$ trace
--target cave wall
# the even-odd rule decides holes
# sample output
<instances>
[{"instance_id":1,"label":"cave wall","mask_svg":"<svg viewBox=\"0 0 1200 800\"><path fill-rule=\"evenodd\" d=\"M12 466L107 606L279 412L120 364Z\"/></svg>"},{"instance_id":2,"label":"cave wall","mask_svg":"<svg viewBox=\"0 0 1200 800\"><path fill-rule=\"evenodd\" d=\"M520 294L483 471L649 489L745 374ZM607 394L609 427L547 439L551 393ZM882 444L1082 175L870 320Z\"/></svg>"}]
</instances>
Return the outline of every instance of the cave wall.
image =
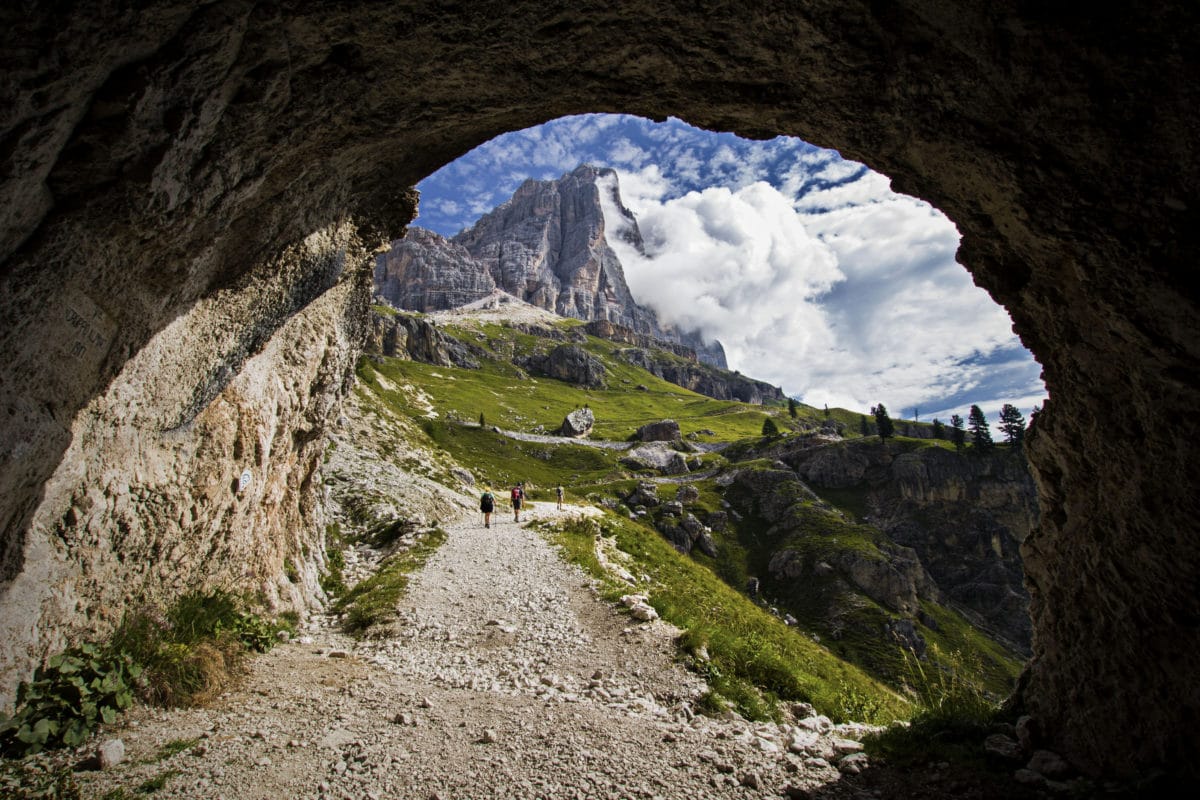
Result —
<instances>
[{"instance_id":1,"label":"cave wall","mask_svg":"<svg viewBox=\"0 0 1200 800\"><path fill-rule=\"evenodd\" d=\"M623 111L752 136L795 135L863 161L947 213L963 232L960 261L1013 316L1015 329L1042 364L1051 397L1028 441L1044 519L1023 545L1036 639L1023 697L1048 743L1088 771L1121 775L1192 760L1200 720L1200 687L1191 676L1200 650L1200 540L1197 533L1197 463L1189 445L1197 426L1197 290L1189 288L1200 228L1196 211L1197 10L1194 4L1136 3L1075 15L1052 4L916 0L748 6L711 0L680 2L265 4L220 0L200 5L171 0L137 5L103 1L74 9L27 2L0 9L0 324L0 611L22 602L32 577L55 557L81 575L59 542L81 536L88 517L69 513L68 497L112 485L134 519L153 520L153 503L104 479L99 464L126 474L144 451L210 411L307 302L323 296L319 258L292 279L278 259L310 235L344 223L366 252L399 235L413 211L407 187L471 147L499 133L575 112ZM275 269L296 292L229 320L227 343L192 371L185 347L163 344L194 314ZM180 466L214 476L233 464L204 446L231 436L191 430L195 449L178 449ZM105 433L145 403L180 413L155 416L154 436ZM19 635L56 640L66 628L51 614ZM75 599L81 609L109 602L97 583ZM133 366L151 352L161 352L162 379ZM214 496L214 514L236 515L237 501Z\"/></svg>"}]
</instances>

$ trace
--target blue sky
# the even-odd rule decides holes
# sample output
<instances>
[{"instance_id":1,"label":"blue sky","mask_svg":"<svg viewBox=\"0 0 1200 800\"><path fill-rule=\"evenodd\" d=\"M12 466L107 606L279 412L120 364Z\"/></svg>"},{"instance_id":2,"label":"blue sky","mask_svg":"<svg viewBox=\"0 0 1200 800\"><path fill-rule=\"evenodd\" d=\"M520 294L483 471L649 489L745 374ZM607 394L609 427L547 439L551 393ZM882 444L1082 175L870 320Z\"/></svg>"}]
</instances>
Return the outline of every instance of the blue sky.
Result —
<instances>
[{"instance_id":1,"label":"blue sky","mask_svg":"<svg viewBox=\"0 0 1200 800\"><path fill-rule=\"evenodd\" d=\"M776 384L805 403L862 410L882 401L893 417L947 418L978 403L993 421L1002 403L1013 403L1026 414L1046 398L1039 367L1012 331L1009 317L955 260L960 235L952 222L926 202L890 191L890 180L863 165L791 137L754 141L698 129L672 118L661 124L629 115L579 115L496 137L421 181L420 212L415 224L450 237L502 202L527 178L554 180L584 162L617 170L623 202L635 215L646 242L648 258L612 239L635 297L667 321L722 341L733 369Z\"/></svg>"}]
</instances>

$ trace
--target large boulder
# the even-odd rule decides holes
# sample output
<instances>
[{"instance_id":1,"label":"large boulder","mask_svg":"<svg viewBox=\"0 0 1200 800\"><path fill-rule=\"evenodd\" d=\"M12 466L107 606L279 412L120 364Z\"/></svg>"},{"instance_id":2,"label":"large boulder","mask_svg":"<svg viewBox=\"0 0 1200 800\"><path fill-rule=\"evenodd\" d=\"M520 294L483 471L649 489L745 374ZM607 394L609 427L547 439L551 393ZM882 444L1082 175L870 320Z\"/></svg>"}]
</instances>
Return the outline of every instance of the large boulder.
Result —
<instances>
[{"instance_id":1,"label":"large boulder","mask_svg":"<svg viewBox=\"0 0 1200 800\"><path fill-rule=\"evenodd\" d=\"M671 419L665 419L660 421L649 423L640 427L635 435L639 441L648 442L662 441L666 443L681 440L681 433L678 423Z\"/></svg>"},{"instance_id":2,"label":"large boulder","mask_svg":"<svg viewBox=\"0 0 1200 800\"><path fill-rule=\"evenodd\" d=\"M665 443L655 441L630 450L626 456L621 459L621 463L634 469L653 469L665 474L683 474L689 471L685 457Z\"/></svg>"},{"instance_id":3,"label":"large boulder","mask_svg":"<svg viewBox=\"0 0 1200 800\"><path fill-rule=\"evenodd\" d=\"M571 411L565 418L560 428L561 435L576 438L587 436L591 431L595 422L593 413L588 407Z\"/></svg>"}]
</instances>

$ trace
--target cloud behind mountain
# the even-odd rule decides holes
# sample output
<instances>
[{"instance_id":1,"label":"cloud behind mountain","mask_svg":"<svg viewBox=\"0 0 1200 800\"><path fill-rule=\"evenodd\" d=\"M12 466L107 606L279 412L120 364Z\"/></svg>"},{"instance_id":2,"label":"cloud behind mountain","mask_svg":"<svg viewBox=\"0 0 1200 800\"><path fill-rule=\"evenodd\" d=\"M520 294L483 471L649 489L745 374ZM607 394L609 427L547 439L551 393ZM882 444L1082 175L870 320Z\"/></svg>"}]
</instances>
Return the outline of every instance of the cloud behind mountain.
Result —
<instances>
[{"instance_id":1,"label":"cloud behind mountain","mask_svg":"<svg viewBox=\"0 0 1200 800\"><path fill-rule=\"evenodd\" d=\"M646 245L646 257L610 236L636 300L654 308L662 319L722 340L732 368L778 384L807 403L862 409L883 401L896 416L920 407L922 419L958 413L974 402L989 412L1010 401L1026 411L1045 396L1039 367L1012 332L1010 319L955 260L959 237L952 222L926 202L891 191L889 179L839 155L789 137L753 142L730 134L701 131L675 119L660 123L623 115L581 115L501 136L479 147L422 181L420 225L450 236L505 200L525 178L553 179L585 162L616 169L624 204L636 214Z\"/></svg>"}]
</instances>

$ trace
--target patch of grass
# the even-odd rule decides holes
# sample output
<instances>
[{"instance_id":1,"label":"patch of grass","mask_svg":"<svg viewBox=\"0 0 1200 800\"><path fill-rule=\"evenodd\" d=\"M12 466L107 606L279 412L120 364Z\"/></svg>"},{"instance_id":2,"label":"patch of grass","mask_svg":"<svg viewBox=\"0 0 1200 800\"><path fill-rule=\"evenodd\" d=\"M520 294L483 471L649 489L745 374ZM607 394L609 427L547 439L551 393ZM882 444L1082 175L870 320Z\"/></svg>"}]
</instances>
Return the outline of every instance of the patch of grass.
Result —
<instances>
[{"instance_id":1,"label":"patch of grass","mask_svg":"<svg viewBox=\"0 0 1200 800\"><path fill-rule=\"evenodd\" d=\"M342 621L343 630L351 634L361 636L368 635L372 628L386 623L396 618L400 599L407 589L409 575L421 567L445 541L446 533L440 529L435 529L421 537L411 548L394 554L384 559L375 574L356 585L340 598L334 606L335 612L345 615Z\"/></svg>"},{"instance_id":2,"label":"patch of grass","mask_svg":"<svg viewBox=\"0 0 1200 800\"><path fill-rule=\"evenodd\" d=\"M153 761L156 762L165 760L179 753L184 752L196 746L200 740L196 738L191 738L187 739L176 739L168 742L159 748Z\"/></svg>"},{"instance_id":3,"label":"patch of grass","mask_svg":"<svg viewBox=\"0 0 1200 800\"><path fill-rule=\"evenodd\" d=\"M137 787L136 793L146 795L156 793L165 787L168 781L173 777L180 773L176 770L168 770L145 781Z\"/></svg>"},{"instance_id":4,"label":"patch of grass","mask_svg":"<svg viewBox=\"0 0 1200 800\"><path fill-rule=\"evenodd\" d=\"M709 569L678 553L658 533L638 523L609 515L602 524L621 550L632 556L638 572L650 575L649 600L663 618L685 631L679 642L681 652L690 665L705 676L715 696L706 701L715 707L727 702L748 718L763 719L774 717L777 700L804 700L836 720L861 719L884 723L905 715L907 705L900 697L791 628L716 577ZM567 557L596 575L599 568L590 552L600 527L593 521L566 522L551 535ZM610 581L604 594L613 599L630 588Z\"/></svg>"},{"instance_id":5,"label":"patch of grass","mask_svg":"<svg viewBox=\"0 0 1200 800\"><path fill-rule=\"evenodd\" d=\"M166 611L147 608L129 615L113 636L110 646L116 651L129 653L135 662L143 667L141 693L147 701L166 706L203 704L220 692L238 674L247 651L265 652L275 643L277 630L287 629L288 625L243 610L244 601L223 590L185 593Z\"/></svg>"}]
</instances>

